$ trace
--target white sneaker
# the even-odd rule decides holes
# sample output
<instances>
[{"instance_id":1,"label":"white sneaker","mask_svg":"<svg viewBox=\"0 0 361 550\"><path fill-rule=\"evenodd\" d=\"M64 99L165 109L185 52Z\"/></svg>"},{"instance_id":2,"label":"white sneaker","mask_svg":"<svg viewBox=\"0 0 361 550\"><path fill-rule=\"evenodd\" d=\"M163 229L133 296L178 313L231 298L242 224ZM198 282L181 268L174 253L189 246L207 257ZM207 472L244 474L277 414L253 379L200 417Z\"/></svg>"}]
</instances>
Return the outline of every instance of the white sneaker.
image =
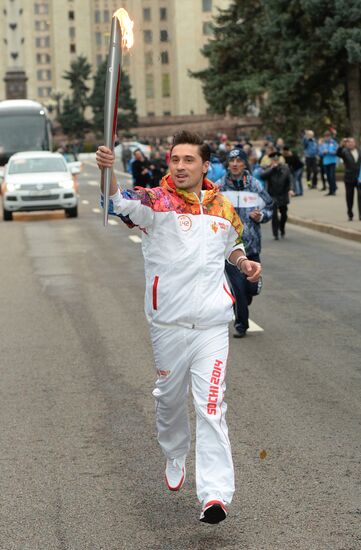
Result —
<instances>
[{"instance_id":1,"label":"white sneaker","mask_svg":"<svg viewBox=\"0 0 361 550\"><path fill-rule=\"evenodd\" d=\"M200 517L200 521L212 524L216 524L224 520L227 516L227 510L224 503L219 500L213 500L206 503L203 508Z\"/></svg>"},{"instance_id":2,"label":"white sneaker","mask_svg":"<svg viewBox=\"0 0 361 550\"><path fill-rule=\"evenodd\" d=\"M180 458L176 459L167 459L165 475L166 483L169 490L174 491L179 491L181 488L185 480L186 471L185 466L185 458Z\"/></svg>"}]
</instances>

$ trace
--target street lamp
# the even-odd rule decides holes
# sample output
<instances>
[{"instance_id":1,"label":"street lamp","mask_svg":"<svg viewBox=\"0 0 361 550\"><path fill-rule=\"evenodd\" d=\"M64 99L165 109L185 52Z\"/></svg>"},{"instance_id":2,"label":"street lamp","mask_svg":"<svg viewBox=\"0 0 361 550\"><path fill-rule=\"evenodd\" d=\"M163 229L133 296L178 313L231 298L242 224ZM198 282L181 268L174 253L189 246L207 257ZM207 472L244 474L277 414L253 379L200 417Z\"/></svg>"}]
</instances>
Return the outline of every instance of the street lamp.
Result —
<instances>
[{"instance_id":1,"label":"street lamp","mask_svg":"<svg viewBox=\"0 0 361 550\"><path fill-rule=\"evenodd\" d=\"M55 90L51 93L50 97L56 102L56 110L57 118L59 117L60 113L60 101L64 95L64 93L57 90Z\"/></svg>"}]
</instances>

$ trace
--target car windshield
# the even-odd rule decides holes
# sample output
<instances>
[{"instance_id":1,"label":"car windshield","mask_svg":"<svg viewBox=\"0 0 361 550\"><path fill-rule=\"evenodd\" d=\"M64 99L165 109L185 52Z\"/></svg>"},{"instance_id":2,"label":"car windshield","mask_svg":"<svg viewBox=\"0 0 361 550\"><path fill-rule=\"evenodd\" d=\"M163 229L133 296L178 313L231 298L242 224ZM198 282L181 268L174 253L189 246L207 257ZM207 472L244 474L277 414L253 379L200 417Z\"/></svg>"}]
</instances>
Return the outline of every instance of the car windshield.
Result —
<instances>
[{"instance_id":1,"label":"car windshield","mask_svg":"<svg viewBox=\"0 0 361 550\"><path fill-rule=\"evenodd\" d=\"M65 161L61 158L19 158L11 161L9 167L9 174L31 173L48 172L68 172L68 170Z\"/></svg>"}]
</instances>

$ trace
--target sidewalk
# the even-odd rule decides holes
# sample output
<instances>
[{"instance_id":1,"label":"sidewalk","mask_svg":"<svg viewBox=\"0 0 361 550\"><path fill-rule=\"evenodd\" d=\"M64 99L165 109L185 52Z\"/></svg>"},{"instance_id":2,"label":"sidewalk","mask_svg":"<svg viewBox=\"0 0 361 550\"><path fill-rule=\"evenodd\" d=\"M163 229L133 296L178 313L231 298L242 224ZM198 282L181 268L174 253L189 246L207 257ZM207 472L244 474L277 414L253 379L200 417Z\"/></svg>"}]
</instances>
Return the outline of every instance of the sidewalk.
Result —
<instances>
[{"instance_id":1,"label":"sidewalk","mask_svg":"<svg viewBox=\"0 0 361 550\"><path fill-rule=\"evenodd\" d=\"M336 196L325 196L325 191L314 190L308 189L304 182L304 196L292 197L290 202L288 214L288 222L315 230L331 234L336 236L361 242L361 221L359 221L359 216L356 192L355 194L353 211L354 217L352 222L348 221L345 194L345 187L343 182L337 182L338 188Z\"/></svg>"}]
</instances>

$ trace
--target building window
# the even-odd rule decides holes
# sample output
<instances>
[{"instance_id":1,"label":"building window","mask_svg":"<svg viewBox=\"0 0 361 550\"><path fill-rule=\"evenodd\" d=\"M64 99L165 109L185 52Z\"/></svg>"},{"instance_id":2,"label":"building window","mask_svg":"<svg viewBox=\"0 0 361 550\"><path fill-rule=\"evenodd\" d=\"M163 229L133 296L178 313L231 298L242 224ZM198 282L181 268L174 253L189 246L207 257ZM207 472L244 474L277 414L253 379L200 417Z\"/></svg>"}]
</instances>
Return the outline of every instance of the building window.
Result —
<instances>
[{"instance_id":1,"label":"building window","mask_svg":"<svg viewBox=\"0 0 361 550\"><path fill-rule=\"evenodd\" d=\"M49 28L49 24L47 21L43 20L36 20L35 23L35 30L38 31L47 31Z\"/></svg>"},{"instance_id":2,"label":"building window","mask_svg":"<svg viewBox=\"0 0 361 550\"><path fill-rule=\"evenodd\" d=\"M152 74L146 74L146 97L147 99L154 98L154 75Z\"/></svg>"},{"instance_id":3,"label":"building window","mask_svg":"<svg viewBox=\"0 0 361 550\"><path fill-rule=\"evenodd\" d=\"M169 39L168 32L167 30L161 30L160 33L160 41L163 42L168 42Z\"/></svg>"},{"instance_id":4,"label":"building window","mask_svg":"<svg viewBox=\"0 0 361 550\"><path fill-rule=\"evenodd\" d=\"M103 56L101 54L97 54L96 57L96 65L99 66L102 64L103 60Z\"/></svg>"},{"instance_id":5,"label":"building window","mask_svg":"<svg viewBox=\"0 0 361 550\"><path fill-rule=\"evenodd\" d=\"M170 75L167 73L163 74L162 75L162 96L163 98L170 97L171 93L170 92Z\"/></svg>"},{"instance_id":6,"label":"building window","mask_svg":"<svg viewBox=\"0 0 361 550\"><path fill-rule=\"evenodd\" d=\"M211 22L203 22L202 28L203 30L203 35L209 36L213 35L213 26Z\"/></svg>"},{"instance_id":7,"label":"building window","mask_svg":"<svg viewBox=\"0 0 361 550\"><path fill-rule=\"evenodd\" d=\"M148 44L152 43L152 31L150 30L145 30L144 32L143 30L144 42L144 43Z\"/></svg>"},{"instance_id":8,"label":"building window","mask_svg":"<svg viewBox=\"0 0 361 550\"><path fill-rule=\"evenodd\" d=\"M161 8L160 9L160 20L162 21L166 21L167 19L167 8L163 8L165 7Z\"/></svg>"},{"instance_id":9,"label":"building window","mask_svg":"<svg viewBox=\"0 0 361 550\"><path fill-rule=\"evenodd\" d=\"M94 19L95 23L100 23L101 21L101 15L99 10L95 10L94 15Z\"/></svg>"},{"instance_id":10,"label":"building window","mask_svg":"<svg viewBox=\"0 0 361 550\"><path fill-rule=\"evenodd\" d=\"M37 64L50 64L51 62L51 58L49 54L37 54L36 56L36 60Z\"/></svg>"},{"instance_id":11,"label":"building window","mask_svg":"<svg viewBox=\"0 0 361 550\"><path fill-rule=\"evenodd\" d=\"M145 64L146 66L150 66L153 65L153 52L151 51L147 51L149 52L145 52Z\"/></svg>"},{"instance_id":12,"label":"building window","mask_svg":"<svg viewBox=\"0 0 361 550\"><path fill-rule=\"evenodd\" d=\"M95 41L97 46L100 46L102 42L102 36L100 32L96 32L95 35Z\"/></svg>"},{"instance_id":13,"label":"building window","mask_svg":"<svg viewBox=\"0 0 361 550\"><path fill-rule=\"evenodd\" d=\"M76 32L75 27L69 27L69 37L71 40L75 40Z\"/></svg>"},{"instance_id":14,"label":"building window","mask_svg":"<svg viewBox=\"0 0 361 550\"><path fill-rule=\"evenodd\" d=\"M43 4L37 3L35 3L34 6L34 13L37 15L47 15L49 12L49 5L44 3Z\"/></svg>"},{"instance_id":15,"label":"building window","mask_svg":"<svg viewBox=\"0 0 361 550\"><path fill-rule=\"evenodd\" d=\"M50 97L51 91L52 90L51 87L39 87L38 90L38 96L43 98L47 97Z\"/></svg>"},{"instance_id":16,"label":"building window","mask_svg":"<svg viewBox=\"0 0 361 550\"><path fill-rule=\"evenodd\" d=\"M110 19L109 9L108 11L107 9L103 11L103 22L105 23L109 23Z\"/></svg>"},{"instance_id":17,"label":"building window","mask_svg":"<svg viewBox=\"0 0 361 550\"><path fill-rule=\"evenodd\" d=\"M73 20L75 19L75 15L74 11L69 11L68 14L68 18L69 20Z\"/></svg>"},{"instance_id":18,"label":"building window","mask_svg":"<svg viewBox=\"0 0 361 550\"><path fill-rule=\"evenodd\" d=\"M50 37L48 36L44 37L37 37L36 40L36 47L41 48L46 47L50 47Z\"/></svg>"},{"instance_id":19,"label":"building window","mask_svg":"<svg viewBox=\"0 0 361 550\"><path fill-rule=\"evenodd\" d=\"M164 64L169 64L169 55L168 51L162 51L161 54L161 62L164 66Z\"/></svg>"},{"instance_id":20,"label":"building window","mask_svg":"<svg viewBox=\"0 0 361 550\"><path fill-rule=\"evenodd\" d=\"M40 81L47 81L51 80L51 72L52 71L43 69L37 71L37 79Z\"/></svg>"},{"instance_id":21,"label":"building window","mask_svg":"<svg viewBox=\"0 0 361 550\"><path fill-rule=\"evenodd\" d=\"M146 21L151 21L151 9L147 7L148 8L143 8L143 20Z\"/></svg>"},{"instance_id":22,"label":"building window","mask_svg":"<svg viewBox=\"0 0 361 550\"><path fill-rule=\"evenodd\" d=\"M150 117L154 117L155 116L155 112L151 111L153 112L147 112L147 116Z\"/></svg>"},{"instance_id":23,"label":"building window","mask_svg":"<svg viewBox=\"0 0 361 550\"><path fill-rule=\"evenodd\" d=\"M171 116L171 111L163 111L163 116Z\"/></svg>"},{"instance_id":24,"label":"building window","mask_svg":"<svg viewBox=\"0 0 361 550\"><path fill-rule=\"evenodd\" d=\"M203 12L211 12L212 10L212 0L202 0L202 8Z\"/></svg>"},{"instance_id":25,"label":"building window","mask_svg":"<svg viewBox=\"0 0 361 550\"><path fill-rule=\"evenodd\" d=\"M76 53L76 46L75 44L71 44L70 47L70 53Z\"/></svg>"}]
</instances>

